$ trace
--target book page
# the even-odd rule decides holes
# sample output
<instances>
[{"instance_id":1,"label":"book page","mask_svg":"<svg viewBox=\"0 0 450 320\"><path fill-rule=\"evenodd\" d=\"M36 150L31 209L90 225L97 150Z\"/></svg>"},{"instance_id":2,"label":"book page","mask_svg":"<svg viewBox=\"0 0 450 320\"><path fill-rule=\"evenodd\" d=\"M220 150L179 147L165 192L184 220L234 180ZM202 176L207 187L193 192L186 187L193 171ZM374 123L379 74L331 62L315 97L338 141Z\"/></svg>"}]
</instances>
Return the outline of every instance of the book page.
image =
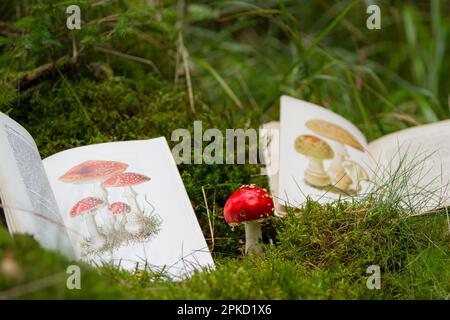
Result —
<instances>
[{"instance_id":1,"label":"book page","mask_svg":"<svg viewBox=\"0 0 450 320\"><path fill-rule=\"evenodd\" d=\"M26 130L6 115L0 112L0 148L1 152L0 163L0 195L5 214L8 227L11 233L24 233L32 235L43 247L50 249L56 249L73 258L73 250L66 232L64 224L59 214L59 210L48 180L37 148L33 139Z\"/></svg>"},{"instance_id":2,"label":"book page","mask_svg":"<svg viewBox=\"0 0 450 320\"><path fill-rule=\"evenodd\" d=\"M362 133L352 124L342 117L322 107L303 101L282 95L281 100L279 179L278 193L279 201L290 207L297 207L302 205L308 197L321 203L325 203L339 198L358 195L364 193L368 189L371 173L366 140Z\"/></svg>"},{"instance_id":3,"label":"book page","mask_svg":"<svg viewBox=\"0 0 450 320\"><path fill-rule=\"evenodd\" d=\"M395 172L407 185L401 188L403 205L413 208L418 212L424 212L450 205L449 193L450 173L450 120L440 122L407 129L385 136L370 143L368 149L373 162L377 164L377 176L385 180Z\"/></svg>"},{"instance_id":4,"label":"book page","mask_svg":"<svg viewBox=\"0 0 450 320\"><path fill-rule=\"evenodd\" d=\"M259 131L262 154L262 158L264 161L263 174L267 175L269 182L270 193L272 195L275 207L275 215L282 216L285 214L284 206L280 203L278 195L278 186L279 164L279 145L280 141L279 132L280 123L277 121L273 121L261 125Z\"/></svg>"},{"instance_id":5,"label":"book page","mask_svg":"<svg viewBox=\"0 0 450 320\"><path fill-rule=\"evenodd\" d=\"M149 140L107 143L76 148L59 153L44 160L44 165L74 245L78 258L95 265L107 263L129 270L148 267L155 271L164 271L175 279L189 275L195 270L214 266L212 258L171 153L165 138L158 138Z\"/></svg>"}]
</instances>

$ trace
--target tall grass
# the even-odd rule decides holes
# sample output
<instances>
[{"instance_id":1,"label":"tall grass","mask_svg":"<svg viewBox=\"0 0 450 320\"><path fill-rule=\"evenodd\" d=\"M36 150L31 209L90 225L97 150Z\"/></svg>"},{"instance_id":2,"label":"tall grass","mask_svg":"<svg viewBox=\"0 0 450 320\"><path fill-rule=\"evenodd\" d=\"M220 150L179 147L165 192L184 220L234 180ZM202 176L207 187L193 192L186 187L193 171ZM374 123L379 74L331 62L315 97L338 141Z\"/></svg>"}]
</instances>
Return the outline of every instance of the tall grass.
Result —
<instances>
[{"instance_id":1,"label":"tall grass","mask_svg":"<svg viewBox=\"0 0 450 320\"><path fill-rule=\"evenodd\" d=\"M371 187L366 195L362 195L368 197L375 202L387 207L383 210L387 212L392 210L397 211L401 211L406 216L412 216L434 212L443 208L448 205L449 183L445 179L443 164L441 158L437 155L440 150L432 151L414 148L408 144L398 145L394 154L390 155L390 158L382 162L377 159L373 159L379 163L372 171L372 176Z\"/></svg>"},{"instance_id":2,"label":"tall grass","mask_svg":"<svg viewBox=\"0 0 450 320\"><path fill-rule=\"evenodd\" d=\"M321 104L348 118L361 128L371 138L415 124L445 119L449 116L448 99L450 79L448 75L449 61L445 58L449 41L449 18L441 13L449 8L449 3L433 0L426 4L396 1L380 3L382 14L382 29L373 31L365 28L365 9L367 5L364 1L342 1L332 4L325 1L314 3L292 1L200 2L188 6L186 37L193 64L200 59L209 63L209 69L195 68L195 83L200 90L207 92L211 103L219 110L236 108L234 101L239 100L249 109L256 104L260 113L256 120L264 121L277 117L277 99L282 94L288 94Z\"/></svg>"}]
</instances>

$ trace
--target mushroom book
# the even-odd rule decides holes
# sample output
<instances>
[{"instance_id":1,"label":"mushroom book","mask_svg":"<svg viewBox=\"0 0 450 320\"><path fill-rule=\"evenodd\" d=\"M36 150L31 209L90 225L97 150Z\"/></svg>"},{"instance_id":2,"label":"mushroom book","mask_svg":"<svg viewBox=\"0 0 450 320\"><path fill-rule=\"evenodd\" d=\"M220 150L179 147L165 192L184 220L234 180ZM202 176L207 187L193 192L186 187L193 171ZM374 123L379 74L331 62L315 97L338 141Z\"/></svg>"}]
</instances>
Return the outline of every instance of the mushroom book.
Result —
<instances>
[{"instance_id":1,"label":"mushroom book","mask_svg":"<svg viewBox=\"0 0 450 320\"><path fill-rule=\"evenodd\" d=\"M380 194L382 189L395 187L396 183L402 185L402 201L399 205L411 209L420 214L450 205L450 120L409 128L389 134L368 143L365 136L357 127L341 116L323 107L287 96L281 96L280 122L271 122L262 126L260 131L266 139L264 155L268 175L277 213L282 215L287 207L299 208L308 198L324 203L339 199L371 194Z\"/></svg>"},{"instance_id":2,"label":"mushroom book","mask_svg":"<svg viewBox=\"0 0 450 320\"><path fill-rule=\"evenodd\" d=\"M128 270L148 268L155 272L161 272L174 279L182 279L199 270L215 266L167 142L164 137L147 140L115 142L78 147L57 153L43 160L31 135L21 126L5 114L0 113L0 198L10 232L30 234L45 248L57 250L71 258L85 261L94 265L109 264Z\"/></svg>"}]
</instances>

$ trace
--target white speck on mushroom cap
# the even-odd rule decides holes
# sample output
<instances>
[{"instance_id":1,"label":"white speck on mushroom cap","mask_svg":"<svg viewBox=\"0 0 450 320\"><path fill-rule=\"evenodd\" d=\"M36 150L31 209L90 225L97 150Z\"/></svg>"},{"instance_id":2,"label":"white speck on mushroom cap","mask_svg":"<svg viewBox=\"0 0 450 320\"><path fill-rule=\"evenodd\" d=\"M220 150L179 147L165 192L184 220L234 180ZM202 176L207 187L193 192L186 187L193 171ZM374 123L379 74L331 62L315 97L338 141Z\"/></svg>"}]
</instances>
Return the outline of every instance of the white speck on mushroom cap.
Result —
<instances>
[{"instance_id":1,"label":"white speck on mushroom cap","mask_svg":"<svg viewBox=\"0 0 450 320\"><path fill-rule=\"evenodd\" d=\"M146 182L150 180L150 178L144 175L136 173L128 172L124 173L122 173L109 178L107 180L103 181L101 185L104 187L121 187L132 186L140 184Z\"/></svg>"},{"instance_id":2,"label":"white speck on mushroom cap","mask_svg":"<svg viewBox=\"0 0 450 320\"><path fill-rule=\"evenodd\" d=\"M73 217L77 216L82 214L89 213L96 210L105 205L104 201L98 198L93 197L89 197L81 200L74 205L70 212L70 216Z\"/></svg>"}]
</instances>

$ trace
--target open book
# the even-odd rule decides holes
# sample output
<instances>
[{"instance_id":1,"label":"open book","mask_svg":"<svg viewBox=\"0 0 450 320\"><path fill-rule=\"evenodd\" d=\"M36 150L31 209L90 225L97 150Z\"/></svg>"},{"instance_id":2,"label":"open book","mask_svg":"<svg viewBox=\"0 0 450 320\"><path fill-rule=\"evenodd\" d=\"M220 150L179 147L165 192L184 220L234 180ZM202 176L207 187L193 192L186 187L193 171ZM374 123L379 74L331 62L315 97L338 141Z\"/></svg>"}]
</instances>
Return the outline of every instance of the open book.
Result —
<instances>
[{"instance_id":1,"label":"open book","mask_svg":"<svg viewBox=\"0 0 450 320\"><path fill-rule=\"evenodd\" d=\"M8 227L11 233L30 233L43 247L58 250L70 258L83 260L95 264L111 263L125 269L148 267L155 271L163 270L170 276L183 278L195 270L214 266L212 258L165 138L157 138L149 140L106 143L76 148L64 151L42 160L33 138L24 128L7 116L0 112L0 196Z\"/></svg>"},{"instance_id":2,"label":"open book","mask_svg":"<svg viewBox=\"0 0 450 320\"><path fill-rule=\"evenodd\" d=\"M400 205L414 210L418 213L425 212L450 205L450 120L411 128L387 135L369 143L361 132L349 121L325 108L287 96L281 96L281 122L271 122L262 126L261 130L270 140L264 152L271 190L277 203L277 211L282 214L286 206L293 207L300 207L309 197L322 203L372 192L381 192L381 189L395 186L401 200Z\"/></svg>"}]
</instances>

